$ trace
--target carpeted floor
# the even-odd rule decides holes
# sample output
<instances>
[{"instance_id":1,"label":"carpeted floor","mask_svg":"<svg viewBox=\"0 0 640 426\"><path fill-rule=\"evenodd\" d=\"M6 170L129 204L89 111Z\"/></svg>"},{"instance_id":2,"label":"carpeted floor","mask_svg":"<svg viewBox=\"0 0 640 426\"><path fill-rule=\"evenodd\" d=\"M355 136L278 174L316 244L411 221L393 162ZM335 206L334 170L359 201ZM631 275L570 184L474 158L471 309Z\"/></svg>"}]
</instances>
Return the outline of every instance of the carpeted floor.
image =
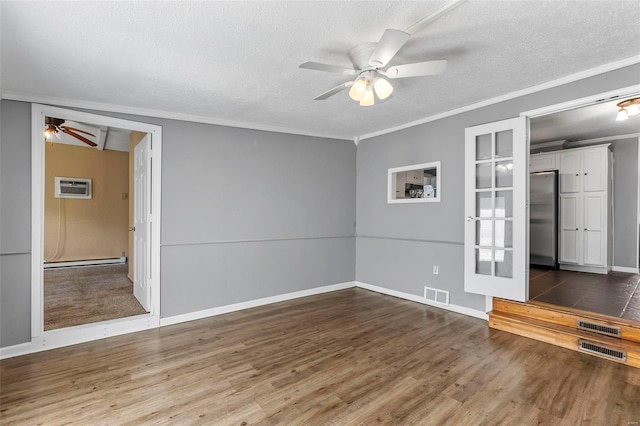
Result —
<instances>
[{"instance_id":1,"label":"carpeted floor","mask_svg":"<svg viewBox=\"0 0 640 426\"><path fill-rule=\"evenodd\" d=\"M44 329L49 330L97 322L136 315L144 314L146 312L133 295L133 285L127 277L127 264L114 265L72 268L49 269L44 271Z\"/></svg>"}]
</instances>

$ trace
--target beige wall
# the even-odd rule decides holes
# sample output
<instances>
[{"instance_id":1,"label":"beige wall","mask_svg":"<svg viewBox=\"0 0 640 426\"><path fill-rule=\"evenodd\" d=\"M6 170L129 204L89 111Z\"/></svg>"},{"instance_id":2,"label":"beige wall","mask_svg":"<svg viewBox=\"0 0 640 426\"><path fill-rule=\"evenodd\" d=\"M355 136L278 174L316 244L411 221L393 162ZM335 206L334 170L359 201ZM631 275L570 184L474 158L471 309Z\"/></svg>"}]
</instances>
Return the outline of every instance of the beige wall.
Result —
<instances>
[{"instance_id":1,"label":"beige wall","mask_svg":"<svg viewBox=\"0 0 640 426\"><path fill-rule=\"evenodd\" d=\"M129 203L128 226L133 227L134 220L133 216L134 210L134 196L133 198L134 188L133 176L134 168L134 149L146 134L146 133L135 131L130 132L130 142L129 153L130 153L128 165L129 181L128 187L129 195ZM133 248L133 232L128 232L128 251L129 255L128 264L128 278L133 281L133 257L134 253Z\"/></svg>"},{"instance_id":2,"label":"beige wall","mask_svg":"<svg viewBox=\"0 0 640 426\"><path fill-rule=\"evenodd\" d=\"M45 184L44 253L46 262L59 261L69 261L112 258L126 256L128 251L127 240L128 228L128 152L101 150L61 144L53 144L47 143L45 151ZM54 198L54 180L54 176L92 178L93 199Z\"/></svg>"}]
</instances>

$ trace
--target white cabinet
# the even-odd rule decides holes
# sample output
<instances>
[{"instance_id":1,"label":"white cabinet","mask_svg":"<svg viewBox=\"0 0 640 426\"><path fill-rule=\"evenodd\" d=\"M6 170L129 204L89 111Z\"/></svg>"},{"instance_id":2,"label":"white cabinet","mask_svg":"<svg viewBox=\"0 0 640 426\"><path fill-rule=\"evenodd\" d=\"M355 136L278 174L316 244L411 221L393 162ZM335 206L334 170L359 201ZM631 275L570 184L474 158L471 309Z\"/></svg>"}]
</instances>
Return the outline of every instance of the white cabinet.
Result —
<instances>
[{"instance_id":1,"label":"white cabinet","mask_svg":"<svg viewBox=\"0 0 640 426\"><path fill-rule=\"evenodd\" d=\"M607 273L609 260L607 254L609 205L610 193L608 186L610 171L610 152L607 144L594 147L565 150L558 154L558 165L560 178L559 247L559 260L561 268L592 272Z\"/></svg>"},{"instance_id":2,"label":"white cabinet","mask_svg":"<svg viewBox=\"0 0 640 426\"><path fill-rule=\"evenodd\" d=\"M572 193L602 191L606 191L608 166L608 145L589 148L562 151L559 155L560 187L560 193Z\"/></svg>"},{"instance_id":3,"label":"white cabinet","mask_svg":"<svg viewBox=\"0 0 640 426\"><path fill-rule=\"evenodd\" d=\"M407 171L406 174L406 183L419 185L423 185L424 183L424 171L422 170L415 170L413 171Z\"/></svg>"},{"instance_id":4,"label":"white cabinet","mask_svg":"<svg viewBox=\"0 0 640 426\"><path fill-rule=\"evenodd\" d=\"M556 159L557 155L554 151L554 153L531 154L529 160L530 158L530 164L529 166L530 172L544 171L548 171L557 169L557 163Z\"/></svg>"},{"instance_id":5,"label":"white cabinet","mask_svg":"<svg viewBox=\"0 0 640 426\"><path fill-rule=\"evenodd\" d=\"M568 263L577 264L581 263L581 251L583 232L581 229L581 214L582 210L581 201L581 197L575 194L570 194L566 195L561 195L559 204L560 212L559 226L560 230L559 240L560 244L559 249L559 259L560 263Z\"/></svg>"},{"instance_id":6,"label":"white cabinet","mask_svg":"<svg viewBox=\"0 0 640 426\"><path fill-rule=\"evenodd\" d=\"M584 239L583 264L590 266L606 266L606 254L607 250L606 243L606 223L605 219L606 213L606 194L602 193L589 193L583 195L584 209Z\"/></svg>"},{"instance_id":7,"label":"white cabinet","mask_svg":"<svg viewBox=\"0 0 640 426\"><path fill-rule=\"evenodd\" d=\"M573 152L564 152L559 155L559 187L560 193L576 193L580 191L580 177L581 169L580 160L581 156L580 152L571 151Z\"/></svg>"},{"instance_id":8,"label":"white cabinet","mask_svg":"<svg viewBox=\"0 0 640 426\"><path fill-rule=\"evenodd\" d=\"M606 191L607 187L607 176L608 166L607 168L609 151L607 148L600 148L596 149L590 149L582 152L583 192Z\"/></svg>"}]
</instances>

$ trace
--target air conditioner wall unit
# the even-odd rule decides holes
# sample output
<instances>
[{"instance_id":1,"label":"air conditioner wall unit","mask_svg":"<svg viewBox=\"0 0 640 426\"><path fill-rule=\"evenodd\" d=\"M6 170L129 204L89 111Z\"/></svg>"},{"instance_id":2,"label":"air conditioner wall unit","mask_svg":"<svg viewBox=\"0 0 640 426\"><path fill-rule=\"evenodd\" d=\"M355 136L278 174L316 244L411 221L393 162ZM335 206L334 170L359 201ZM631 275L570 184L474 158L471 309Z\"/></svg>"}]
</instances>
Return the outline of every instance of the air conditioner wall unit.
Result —
<instances>
[{"instance_id":1,"label":"air conditioner wall unit","mask_svg":"<svg viewBox=\"0 0 640 426\"><path fill-rule=\"evenodd\" d=\"M55 198L65 198L88 199L92 199L92 179L84 178L60 177L55 177Z\"/></svg>"}]
</instances>

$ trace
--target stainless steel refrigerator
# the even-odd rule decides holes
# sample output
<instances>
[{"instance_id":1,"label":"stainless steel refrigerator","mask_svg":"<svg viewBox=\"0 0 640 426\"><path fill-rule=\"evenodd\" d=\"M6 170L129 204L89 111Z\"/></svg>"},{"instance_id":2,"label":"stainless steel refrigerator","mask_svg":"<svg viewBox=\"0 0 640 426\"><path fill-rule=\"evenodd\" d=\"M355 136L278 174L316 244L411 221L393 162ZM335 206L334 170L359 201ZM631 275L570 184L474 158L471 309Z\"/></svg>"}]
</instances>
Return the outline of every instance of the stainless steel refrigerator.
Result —
<instances>
[{"instance_id":1,"label":"stainless steel refrigerator","mask_svg":"<svg viewBox=\"0 0 640 426\"><path fill-rule=\"evenodd\" d=\"M550 171L530 173L530 264L557 269L558 265L558 171Z\"/></svg>"}]
</instances>

